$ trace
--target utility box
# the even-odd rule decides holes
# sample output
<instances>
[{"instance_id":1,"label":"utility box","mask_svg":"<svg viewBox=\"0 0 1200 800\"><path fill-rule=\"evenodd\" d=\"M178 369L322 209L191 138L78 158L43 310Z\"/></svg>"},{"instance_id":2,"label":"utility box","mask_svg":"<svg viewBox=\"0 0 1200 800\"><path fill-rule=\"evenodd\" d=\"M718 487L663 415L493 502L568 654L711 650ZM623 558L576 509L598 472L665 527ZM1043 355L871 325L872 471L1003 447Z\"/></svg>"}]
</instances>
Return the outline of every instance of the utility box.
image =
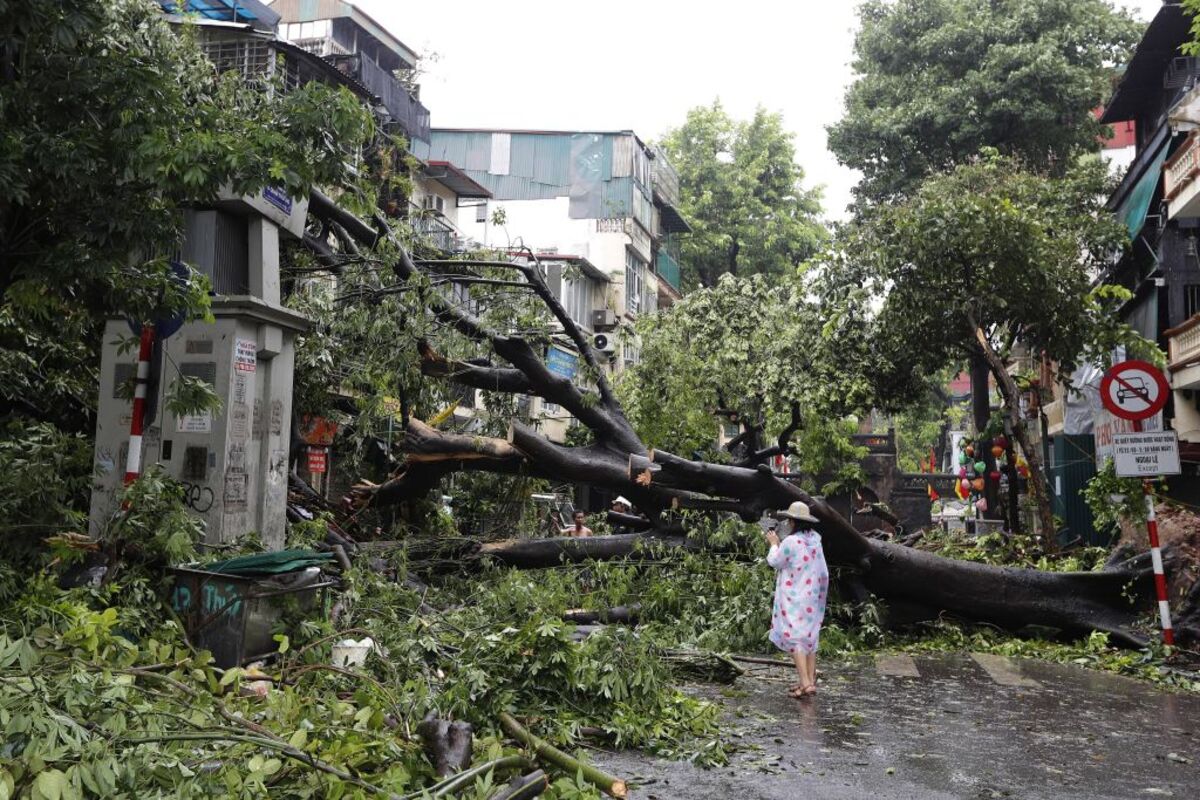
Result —
<instances>
[{"instance_id":1,"label":"utility box","mask_svg":"<svg viewBox=\"0 0 1200 800\"><path fill-rule=\"evenodd\" d=\"M295 336L307 328L308 319L280 305L279 258L280 225L252 203L226 197L216 208L194 209L186 214L183 259L214 282L212 312L216 322L190 322L156 345L142 441L142 469L157 463L184 485L186 506L205 521L208 544L226 543L255 530L272 550L284 546L291 426ZM95 473L90 512L90 533L97 536L119 507L119 496L128 456L133 401L122 398L122 388L136 373L137 348L121 353L120 341L133 335L125 320L110 320L106 327L103 342L96 438ZM179 417L165 409L164 398L181 375L205 380L222 401L217 411Z\"/></svg>"}]
</instances>

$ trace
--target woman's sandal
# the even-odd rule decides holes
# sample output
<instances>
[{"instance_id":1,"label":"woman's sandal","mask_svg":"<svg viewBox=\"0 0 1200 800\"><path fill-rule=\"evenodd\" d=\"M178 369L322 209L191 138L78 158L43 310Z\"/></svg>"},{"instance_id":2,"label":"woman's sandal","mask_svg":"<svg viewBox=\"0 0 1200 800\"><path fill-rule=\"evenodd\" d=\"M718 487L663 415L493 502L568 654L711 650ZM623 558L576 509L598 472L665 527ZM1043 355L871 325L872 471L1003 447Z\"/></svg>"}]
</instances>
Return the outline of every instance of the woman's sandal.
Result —
<instances>
[{"instance_id":1,"label":"woman's sandal","mask_svg":"<svg viewBox=\"0 0 1200 800\"><path fill-rule=\"evenodd\" d=\"M798 684L789 689L788 694L791 698L798 699L808 695L809 693L809 689L814 687L805 686Z\"/></svg>"},{"instance_id":2,"label":"woman's sandal","mask_svg":"<svg viewBox=\"0 0 1200 800\"><path fill-rule=\"evenodd\" d=\"M809 685L802 690L802 696L815 696L817 693L817 688L815 683Z\"/></svg>"}]
</instances>

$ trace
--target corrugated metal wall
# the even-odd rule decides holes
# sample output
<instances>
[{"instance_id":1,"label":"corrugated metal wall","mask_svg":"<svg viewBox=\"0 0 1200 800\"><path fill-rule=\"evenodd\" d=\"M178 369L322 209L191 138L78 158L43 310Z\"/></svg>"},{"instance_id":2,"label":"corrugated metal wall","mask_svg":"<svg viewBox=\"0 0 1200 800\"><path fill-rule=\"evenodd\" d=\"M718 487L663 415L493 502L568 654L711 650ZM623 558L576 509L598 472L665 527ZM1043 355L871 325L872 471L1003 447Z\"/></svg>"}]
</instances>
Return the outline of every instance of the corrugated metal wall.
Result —
<instances>
[{"instance_id":1,"label":"corrugated metal wall","mask_svg":"<svg viewBox=\"0 0 1200 800\"><path fill-rule=\"evenodd\" d=\"M1096 545L1108 545L1110 538L1110 532L1096 532L1091 511L1084 500L1082 492L1088 481L1096 474L1094 440L1092 435L1069 435L1063 434L1053 438L1050 450L1051 462L1047 469L1049 481L1054 494L1054 513L1063 519L1069 531L1067 539L1082 538L1085 543Z\"/></svg>"},{"instance_id":2,"label":"corrugated metal wall","mask_svg":"<svg viewBox=\"0 0 1200 800\"><path fill-rule=\"evenodd\" d=\"M189 210L184 213L184 239L181 255L184 261L209 277L214 293L225 295L243 295L249 293L248 254L248 232L246 219L222 211L212 210L197 211Z\"/></svg>"},{"instance_id":3,"label":"corrugated metal wall","mask_svg":"<svg viewBox=\"0 0 1200 800\"><path fill-rule=\"evenodd\" d=\"M503 133L458 131L434 131L429 148L415 148L415 155L426 160L444 160L455 164L492 192L496 200L539 200L565 196L571 199L570 216L578 219L632 216L637 209L633 201L634 181L631 175L637 168L636 141L632 135L616 133ZM494 136L507 136L507 174L499 174L501 166L495 163ZM642 221L643 225L650 224L647 211Z\"/></svg>"}]
</instances>

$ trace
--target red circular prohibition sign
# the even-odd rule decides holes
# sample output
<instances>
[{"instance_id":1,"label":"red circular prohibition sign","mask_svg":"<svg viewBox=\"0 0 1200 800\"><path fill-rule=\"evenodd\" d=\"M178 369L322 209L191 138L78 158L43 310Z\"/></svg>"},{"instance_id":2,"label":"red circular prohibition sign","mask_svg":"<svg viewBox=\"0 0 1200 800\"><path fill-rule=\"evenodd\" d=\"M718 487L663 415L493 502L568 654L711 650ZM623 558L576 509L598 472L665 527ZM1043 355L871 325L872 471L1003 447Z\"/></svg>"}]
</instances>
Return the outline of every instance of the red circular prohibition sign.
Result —
<instances>
[{"instance_id":1,"label":"red circular prohibition sign","mask_svg":"<svg viewBox=\"0 0 1200 800\"><path fill-rule=\"evenodd\" d=\"M1116 416L1131 421L1143 420L1153 416L1164 408L1170 389L1166 379L1161 370L1149 362L1138 360L1129 360L1114 365L1105 373L1101 386L1101 398L1106 409ZM1116 393L1137 402L1143 407L1127 408L1116 397ZM1147 384L1144 377L1149 377L1154 385Z\"/></svg>"}]
</instances>

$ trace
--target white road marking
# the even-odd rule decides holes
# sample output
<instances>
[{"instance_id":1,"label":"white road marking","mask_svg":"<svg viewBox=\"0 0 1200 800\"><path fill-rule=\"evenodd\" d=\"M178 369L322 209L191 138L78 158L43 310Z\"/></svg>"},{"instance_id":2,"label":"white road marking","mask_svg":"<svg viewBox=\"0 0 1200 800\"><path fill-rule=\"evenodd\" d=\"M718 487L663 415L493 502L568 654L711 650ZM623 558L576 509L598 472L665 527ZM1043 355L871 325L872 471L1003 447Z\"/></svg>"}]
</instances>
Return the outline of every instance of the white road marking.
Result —
<instances>
[{"instance_id":1,"label":"white road marking","mask_svg":"<svg viewBox=\"0 0 1200 800\"><path fill-rule=\"evenodd\" d=\"M971 658L984 669L993 680L1002 685L1007 686L1030 688L1040 687L1039 683L1035 680L1022 676L1016 663L1005 657L993 654L971 653Z\"/></svg>"},{"instance_id":2,"label":"white road marking","mask_svg":"<svg viewBox=\"0 0 1200 800\"><path fill-rule=\"evenodd\" d=\"M876 657L876 670L881 675L897 677L921 677L915 662L910 656L901 654L884 654Z\"/></svg>"}]
</instances>

